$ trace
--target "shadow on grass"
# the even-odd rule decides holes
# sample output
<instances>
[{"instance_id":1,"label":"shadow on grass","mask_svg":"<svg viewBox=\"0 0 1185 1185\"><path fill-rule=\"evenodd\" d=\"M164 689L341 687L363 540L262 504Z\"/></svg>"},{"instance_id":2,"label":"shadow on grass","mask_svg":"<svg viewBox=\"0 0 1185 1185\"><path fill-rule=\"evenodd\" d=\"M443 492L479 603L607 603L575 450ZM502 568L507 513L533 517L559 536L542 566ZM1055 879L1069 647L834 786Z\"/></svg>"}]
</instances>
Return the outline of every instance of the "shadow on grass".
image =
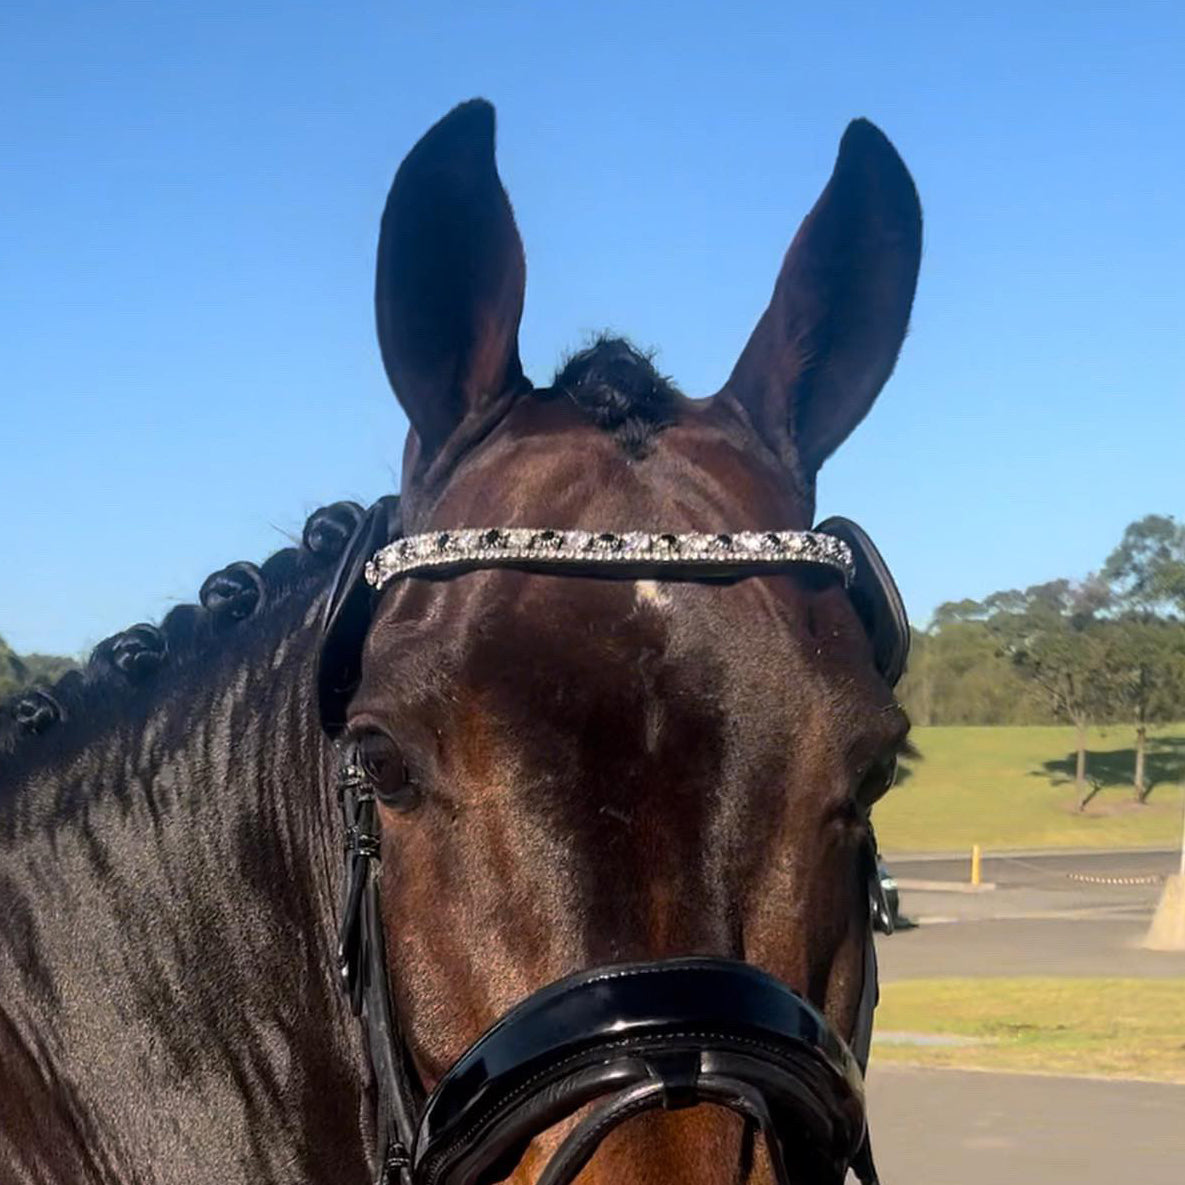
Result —
<instances>
[{"instance_id":1,"label":"shadow on grass","mask_svg":"<svg viewBox=\"0 0 1185 1185\"><path fill-rule=\"evenodd\" d=\"M1185 736L1151 736L1147 741L1145 760L1146 801L1157 785L1178 783L1185 779ZM1096 752L1086 750L1086 771L1088 780L1101 790L1111 787L1133 787L1136 753L1134 748ZM1055 786L1071 784L1075 777L1077 754L1071 751L1064 757L1043 762L1041 769L1032 771L1032 776L1045 777Z\"/></svg>"}]
</instances>

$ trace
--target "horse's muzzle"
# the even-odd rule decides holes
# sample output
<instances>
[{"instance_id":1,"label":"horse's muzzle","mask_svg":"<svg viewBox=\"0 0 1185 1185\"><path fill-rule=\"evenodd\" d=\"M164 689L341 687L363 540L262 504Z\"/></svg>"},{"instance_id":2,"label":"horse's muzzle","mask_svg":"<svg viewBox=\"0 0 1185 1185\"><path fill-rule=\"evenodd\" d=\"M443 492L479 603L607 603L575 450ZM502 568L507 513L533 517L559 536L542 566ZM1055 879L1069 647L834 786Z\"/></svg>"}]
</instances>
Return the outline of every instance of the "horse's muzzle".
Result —
<instances>
[{"instance_id":1,"label":"horse's muzzle","mask_svg":"<svg viewBox=\"0 0 1185 1185\"><path fill-rule=\"evenodd\" d=\"M711 1103L741 1114L763 1133L778 1185L804 1180L821 1185L841 1185L850 1166L866 1181L876 1181L867 1144L862 1074L850 1049L811 1005L776 978L749 964L718 958L688 958L612 966L578 973L541 989L510 1011L471 1046L441 1080L426 1104L415 1143L411 1176L418 1185L490 1185L511 1175L534 1137L586 1107L539 1177L538 1185L570 1185L610 1131L642 1112Z\"/></svg>"}]
</instances>

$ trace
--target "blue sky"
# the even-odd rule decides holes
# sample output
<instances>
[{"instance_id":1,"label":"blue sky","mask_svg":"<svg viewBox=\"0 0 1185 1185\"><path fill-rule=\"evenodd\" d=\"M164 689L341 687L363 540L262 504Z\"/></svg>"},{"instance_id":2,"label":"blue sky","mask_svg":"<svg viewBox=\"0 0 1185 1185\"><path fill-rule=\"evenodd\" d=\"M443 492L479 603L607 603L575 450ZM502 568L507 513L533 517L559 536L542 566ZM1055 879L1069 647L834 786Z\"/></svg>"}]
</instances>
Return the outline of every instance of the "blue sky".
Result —
<instances>
[{"instance_id":1,"label":"blue sky","mask_svg":"<svg viewBox=\"0 0 1185 1185\"><path fill-rule=\"evenodd\" d=\"M261 559L287 541L317 504L348 496L365 502L395 487L405 422L382 376L372 328L371 293L376 226L392 173L414 140L457 101L483 94L499 107L499 161L528 251L528 293L521 348L529 374L544 383L562 351L609 326L659 350L659 364L694 395L718 389L766 302L783 251L827 177L846 121L863 114L884 128L914 172L926 214L926 244L913 327L896 374L871 415L822 473L819 512L857 517L881 544L919 621L941 601L1097 568L1129 520L1151 511L1182 515L1185 160L1182 154L1184 9L1178 3L994 3L572 4L116 2L6 6L0 31L0 401L4 543L0 564L0 631L17 649L72 653L194 595L206 573L234 559Z\"/></svg>"}]
</instances>

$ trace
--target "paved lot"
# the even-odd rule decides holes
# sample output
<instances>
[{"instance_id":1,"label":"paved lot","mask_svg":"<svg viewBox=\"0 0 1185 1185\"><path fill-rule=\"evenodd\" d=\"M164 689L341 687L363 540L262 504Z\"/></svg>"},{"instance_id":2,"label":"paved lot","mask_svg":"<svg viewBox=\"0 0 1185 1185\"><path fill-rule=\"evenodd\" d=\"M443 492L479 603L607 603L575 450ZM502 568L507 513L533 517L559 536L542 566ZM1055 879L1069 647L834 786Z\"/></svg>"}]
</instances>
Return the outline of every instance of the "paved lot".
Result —
<instances>
[{"instance_id":1,"label":"paved lot","mask_svg":"<svg viewBox=\"0 0 1185 1185\"><path fill-rule=\"evenodd\" d=\"M1181 1185L1185 1180L1185 1086L877 1066L874 1052L868 1087L874 1145L884 1185L1154 1185ZM902 912L923 924L877 941L883 980L934 976L1185 976L1185 953L1152 952L1139 948L1161 890L1159 885L1114 883L1175 872L1178 856L1168 852L1064 854L987 860L983 875L1000 887L984 893L902 891ZM899 879L966 880L967 860L889 860Z\"/></svg>"},{"instance_id":2,"label":"paved lot","mask_svg":"<svg viewBox=\"0 0 1185 1185\"><path fill-rule=\"evenodd\" d=\"M873 1066L869 1080L869 1110L876 1155L883 1185L1136 1185L1181 1185L1185 1175L1185 1086L901 1068Z\"/></svg>"},{"instance_id":3,"label":"paved lot","mask_svg":"<svg viewBox=\"0 0 1185 1185\"><path fill-rule=\"evenodd\" d=\"M901 913L921 924L877 941L882 975L886 980L949 975L1146 976L1155 978L1185 976L1185 953L1151 952L1140 947L1162 889L1160 883L1138 883L1176 871L1178 855L1171 852L1151 853L1080 853L988 859L984 878L997 882L997 889L978 893L901 890ZM938 859L897 860L890 865L898 879L937 882L966 877L967 863Z\"/></svg>"},{"instance_id":4,"label":"paved lot","mask_svg":"<svg viewBox=\"0 0 1185 1185\"><path fill-rule=\"evenodd\" d=\"M883 982L911 978L950 976L1125 976L1158 978L1185 977L1185 953L1147 951L1138 946L1147 928L1147 918L1136 920L1101 917L967 921L923 926L878 940L878 961Z\"/></svg>"},{"instance_id":5,"label":"paved lot","mask_svg":"<svg viewBox=\"0 0 1185 1185\"><path fill-rule=\"evenodd\" d=\"M929 978L938 975L1129 975L1161 980L1185 975L1185 952L1171 953L1140 949L1139 943L1148 927L1147 918L1100 917L1022 918L930 924L877 939L877 952L882 980Z\"/></svg>"}]
</instances>

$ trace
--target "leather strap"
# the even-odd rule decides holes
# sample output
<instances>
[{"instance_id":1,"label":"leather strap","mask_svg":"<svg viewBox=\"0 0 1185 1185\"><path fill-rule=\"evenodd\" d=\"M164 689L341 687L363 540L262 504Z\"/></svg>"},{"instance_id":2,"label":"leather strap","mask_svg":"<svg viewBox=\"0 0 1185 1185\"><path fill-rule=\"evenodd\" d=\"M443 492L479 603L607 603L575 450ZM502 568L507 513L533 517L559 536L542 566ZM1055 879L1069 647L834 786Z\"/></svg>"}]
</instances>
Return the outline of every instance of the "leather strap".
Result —
<instances>
[{"instance_id":1,"label":"leather strap","mask_svg":"<svg viewBox=\"0 0 1185 1185\"><path fill-rule=\"evenodd\" d=\"M338 969L342 987L356 1016L362 1020L376 1095L377 1161L376 1185L412 1185L411 1151L414 1146L416 1114L422 1104L423 1092L410 1068L407 1047L392 1012L392 999L381 918L378 883L375 874L381 855L381 837L374 793L351 745L341 751L338 786L346 839L347 876L338 947Z\"/></svg>"},{"instance_id":2,"label":"leather strap","mask_svg":"<svg viewBox=\"0 0 1185 1185\"><path fill-rule=\"evenodd\" d=\"M903 600L886 563L866 532L854 521L835 515L819 524L815 531L839 539L849 547L855 563L855 575L848 588L848 594L872 643L877 668L890 687L895 687L905 672L911 641L910 625Z\"/></svg>"}]
</instances>

